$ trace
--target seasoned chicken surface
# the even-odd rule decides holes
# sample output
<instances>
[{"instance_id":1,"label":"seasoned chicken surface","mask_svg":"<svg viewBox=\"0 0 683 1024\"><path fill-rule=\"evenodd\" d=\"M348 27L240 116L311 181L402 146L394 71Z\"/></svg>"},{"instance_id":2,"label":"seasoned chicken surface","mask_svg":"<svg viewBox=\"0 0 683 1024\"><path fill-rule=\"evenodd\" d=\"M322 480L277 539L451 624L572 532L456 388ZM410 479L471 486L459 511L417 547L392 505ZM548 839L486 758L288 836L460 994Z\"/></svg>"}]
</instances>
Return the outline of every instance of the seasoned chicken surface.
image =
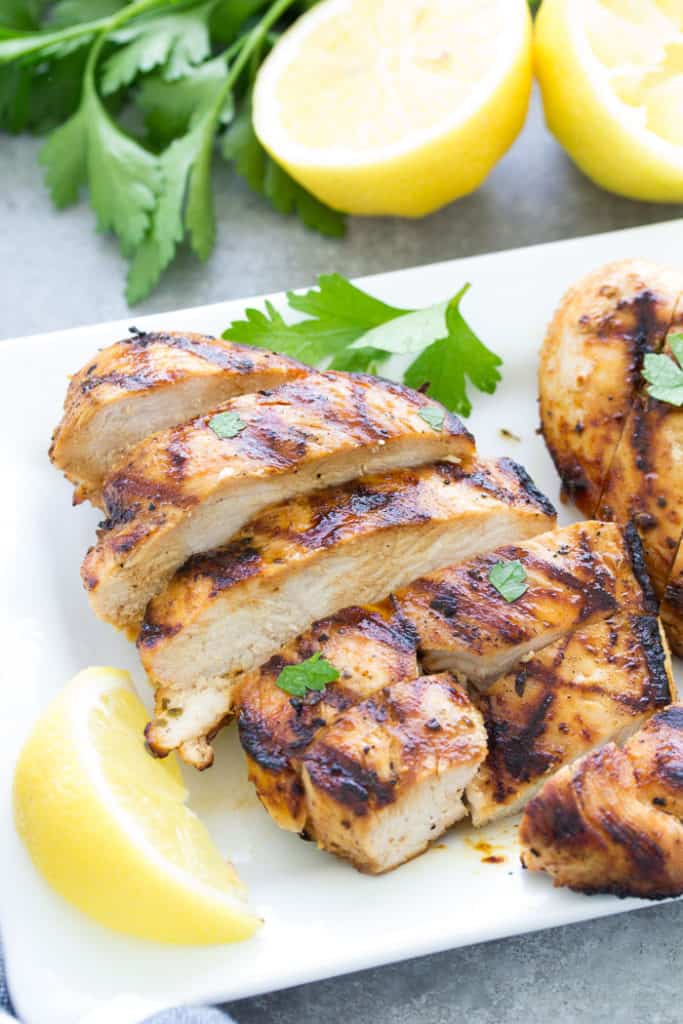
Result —
<instances>
[{"instance_id":1,"label":"seasoned chicken surface","mask_svg":"<svg viewBox=\"0 0 683 1024\"><path fill-rule=\"evenodd\" d=\"M622 739L638 728L651 715L674 699L675 686L662 632L657 617L622 614L577 630L532 656L495 682L475 701L484 715L489 741L487 761L466 791L475 826L518 811L550 775L588 751L609 741Z\"/></svg>"},{"instance_id":2,"label":"seasoned chicken surface","mask_svg":"<svg viewBox=\"0 0 683 1024\"><path fill-rule=\"evenodd\" d=\"M319 732L350 707L366 699L376 692L399 682L415 679L420 673L417 662L415 638L412 628L396 611L391 600L371 607L353 606L317 623L260 667L244 674L237 691L239 735L247 760L249 775L265 808L281 828L300 833L306 826L307 810L300 778L301 759ZM292 697L277 685L277 679L285 666L304 661L319 651L340 673L338 681L327 684L323 692L309 691L301 698Z\"/></svg>"},{"instance_id":3,"label":"seasoned chicken surface","mask_svg":"<svg viewBox=\"0 0 683 1024\"><path fill-rule=\"evenodd\" d=\"M602 487L621 436L625 420L640 389L644 354L659 351L672 319L677 299L683 288L683 272L640 260L625 260L602 267L578 282L564 297L548 329L540 360L540 408L543 434L566 491L588 518L596 515Z\"/></svg>"},{"instance_id":4,"label":"seasoned chicken surface","mask_svg":"<svg viewBox=\"0 0 683 1024\"><path fill-rule=\"evenodd\" d=\"M436 431L420 414L436 405L424 396L404 387L373 377L310 373L306 377L268 392L237 397L220 408L229 414L231 436L223 436L212 415L203 416L145 439L130 452L107 479L103 490L106 514L96 545L83 562L82 575L93 609L102 618L124 629L140 622L148 603L190 556L217 548L235 534L250 518L269 505L370 472L384 472L398 467L419 465L442 459L467 462L474 455L474 441L457 418L447 413L442 427Z\"/></svg>"},{"instance_id":5,"label":"seasoned chicken surface","mask_svg":"<svg viewBox=\"0 0 683 1024\"><path fill-rule=\"evenodd\" d=\"M451 462L362 479L275 506L247 524L227 546L189 561L159 596L149 603L137 645L146 671L157 685L157 716L167 700L176 708L203 701L206 688L225 695L219 710L213 705L200 734L194 713L178 715L169 725L153 724L148 731L148 743L159 753L211 734L231 708L230 688L219 678L252 669L319 619L353 603L373 603L421 574L512 539L530 537L554 524L554 510L515 463L505 460L478 463L470 474Z\"/></svg>"},{"instance_id":6,"label":"seasoned chicken surface","mask_svg":"<svg viewBox=\"0 0 683 1024\"><path fill-rule=\"evenodd\" d=\"M673 650L680 655L683 655L683 538L679 542L677 554L670 573L661 603L660 614L668 635Z\"/></svg>"},{"instance_id":7,"label":"seasoned chicken surface","mask_svg":"<svg viewBox=\"0 0 683 1024\"><path fill-rule=\"evenodd\" d=\"M462 793L486 754L486 735L480 714L448 673L395 683L339 715L333 723L320 731L302 759L302 779L307 811L306 831L324 849L350 860L359 870L375 874L387 871L424 851L428 845L467 813Z\"/></svg>"},{"instance_id":8,"label":"seasoned chicken surface","mask_svg":"<svg viewBox=\"0 0 683 1024\"><path fill-rule=\"evenodd\" d=\"M613 743L567 767L550 779L527 807L519 831L523 865L532 871L548 871L557 886L566 886L585 893L602 893L659 899L683 894L683 704L674 704L657 714L621 750Z\"/></svg>"},{"instance_id":9,"label":"seasoned chicken surface","mask_svg":"<svg viewBox=\"0 0 683 1024\"><path fill-rule=\"evenodd\" d=\"M466 562L450 566L418 579L396 595L398 606L417 631L422 662L429 671L448 669L478 684L502 674L524 656L546 646L576 628L607 617L622 609L635 613L656 612L656 601L643 566L639 538L634 528L588 521L546 533L522 544L509 545ZM520 560L526 573L527 592L509 604L488 580L491 568L500 561Z\"/></svg>"},{"instance_id":10,"label":"seasoned chicken surface","mask_svg":"<svg viewBox=\"0 0 683 1024\"><path fill-rule=\"evenodd\" d=\"M683 527L683 409L654 399L643 392L635 400L626 420L624 430L604 485L599 507L600 518L635 522L642 538L647 565L658 596L662 596L671 570ZM675 332L683 331L683 307L676 315Z\"/></svg>"},{"instance_id":11,"label":"seasoned chicken surface","mask_svg":"<svg viewBox=\"0 0 683 1024\"><path fill-rule=\"evenodd\" d=\"M650 397L642 369L647 353L671 354L668 339L683 330L683 272L640 261L627 261L606 266L579 283L562 302L548 332L540 364L541 417L544 436L564 484L564 488L584 513L604 519L635 523L643 542L647 567L659 599L664 596L683 528L683 410ZM683 655L683 626L675 607L668 603L665 619L674 651Z\"/></svg>"},{"instance_id":12,"label":"seasoned chicken surface","mask_svg":"<svg viewBox=\"0 0 683 1024\"><path fill-rule=\"evenodd\" d=\"M75 502L87 498L99 505L102 501L101 488L104 480L125 450L150 435L215 407L236 395L274 387L307 374L308 368L283 356L204 335L178 332L154 333L131 330L131 336L102 350L71 378L65 401L62 420L54 432L50 453L53 462L76 487Z\"/></svg>"}]
</instances>

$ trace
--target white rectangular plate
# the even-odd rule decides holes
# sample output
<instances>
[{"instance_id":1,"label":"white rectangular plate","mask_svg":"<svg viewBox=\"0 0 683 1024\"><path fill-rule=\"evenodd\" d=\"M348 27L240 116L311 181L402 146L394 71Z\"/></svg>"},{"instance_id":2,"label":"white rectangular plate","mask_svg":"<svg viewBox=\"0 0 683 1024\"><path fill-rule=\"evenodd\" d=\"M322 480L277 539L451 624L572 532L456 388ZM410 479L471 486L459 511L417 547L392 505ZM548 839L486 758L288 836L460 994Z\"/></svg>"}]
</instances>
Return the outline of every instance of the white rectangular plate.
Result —
<instances>
[{"instance_id":1,"label":"white rectangular plate","mask_svg":"<svg viewBox=\"0 0 683 1024\"><path fill-rule=\"evenodd\" d=\"M36 874L14 832L11 815L11 778L17 752L30 723L55 693L78 670L90 664L110 664L131 669L143 698L150 698L132 646L92 616L79 580L79 565L100 514L89 507L71 508L70 488L48 464L49 436L59 417L68 373L78 369L94 350L126 335L127 327L182 329L218 334L245 308L242 301L195 309L23 339L0 344L0 562L2 577L1 653L4 679L0 733L0 913L13 997L25 1024L133 1024L160 1008L180 1003L230 1000L443 949L637 908L643 903L555 891L547 879L522 873L516 853L514 821L473 836L466 826L458 828L430 853L382 878L369 878L273 826L248 785L234 730L226 730L219 740L215 767L203 775L187 771L192 804L248 884L253 902L267 921L258 937L243 945L192 949L159 946L108 933L55 896ZM469 422L484 454L508 455L525 464L540 488L556 501L559 481L537 432L537 355L547 322L564 289L585 272L611 259L635 256L676 263L680 258L683 220L628 231L461 260L379 276L367 282L371 292L396 305L418 307L450 297L466 281L473 283L463 308L482 338L504 358L504 379L494 397L473 394L475 410ZM486 864L473 844L481 838L495 844L504 863ZM501 438L501 427L521 437L519 443ZM560 521L569 522L574 514L561 508Z\"/></svg>"}]
</instances>

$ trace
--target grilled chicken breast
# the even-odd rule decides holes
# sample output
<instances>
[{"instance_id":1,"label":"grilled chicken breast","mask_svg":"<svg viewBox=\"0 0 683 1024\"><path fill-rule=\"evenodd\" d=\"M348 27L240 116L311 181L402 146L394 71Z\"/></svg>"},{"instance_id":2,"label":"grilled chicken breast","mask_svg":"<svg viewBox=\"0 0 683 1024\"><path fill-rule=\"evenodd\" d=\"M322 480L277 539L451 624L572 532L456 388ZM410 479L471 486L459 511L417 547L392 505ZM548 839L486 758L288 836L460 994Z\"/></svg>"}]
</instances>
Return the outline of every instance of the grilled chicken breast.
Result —
<instances>
[{"instance_id":1,"label":"grilled chicken breast","mask_svg":"<svg viewBox=\"0 0 683 1024\"><path fill-rule=\"evenodd\" d=\"M683 409L655 400L643 392L634 401L604 485L599 507L600 517L620 521L633 520L638 527L643 543L647 565L658 596L662 597L672 567L683 527ZM674 330L683 331L683 306L676 315Z\"/></svg>"},{"instance_id":2,"label":"grilled chicken breast","mask_svg":"<svg viewBox=\"0 0 683 1024\"><path fill-rule=\"evenodd\" d=\"M149 437L133 449L105 482L103 493L107 516L96 544L85 559L81 573L95 612L102 618L124 628L140 622L147 604L190 556L221 546L262 508L306 492L352 479L360 474L428 463L437 459L468 460L474 455L474 441L457 418L447 413L442 428L436 431L420 414L435 403L410 389L371 377L314 373L269 392L239 396L220 408L230 413L231 437L219 436L212 427L213 416L207 415Z\"/></svg>"},{"instance_id":3,"label":"grilled chicken breast","mask_svg":"<svg viewBox=\"0 0 683 1024\"><path fill-rule=\"evenodd\" d=\"M385 688L399 682L413 680L420 675L416 655L416 639L412 628L397 612L391 600L371 607L353 606L317 623L257 669L245 673L237 689L238 720L240 740L246 755L249 775L263 804L280 828L302 833L306 825L307 809L300 778L301 760L319 732L349 708ZM339 679L327 685L322 692L308 691L303 698L293 698L276 684L284 666L304 661L319 651L339 672Z\"/></svg>"},{"instance_id":4,"label":"grilled chicken breast","mask_svg":"<svg viewBox=\"0 0 683 1024\"><path fill-rule=\"evenodd\" d=\"M428 844L468 813L461 795L486 754L486 735L480 714L450 675L444 674L395 683L339 715L333 723L320 731L302 760L302 779L308 816L306 830L322 848L350 860L359 870L375 874L387 871L424 851Z\"/></svg>"},{"instance_id":5,"label":"grilled chicken breast","mask_svg":"<svg viewBox=\"0 0 683 1024\"><path fill-rule=\"evenodd\" d=\"M159 753L211 734L231 709L230 689L219 678L253 668L319 619L351 604L376 602L422 573L508 540L531 536L554 524L554 510L533 486L522 469L508 459L478 464L470 474L451 462L362 479L346 485L307 495L270 509L246 525L227 546L189 561L161 594L149 604L137 644L145 669L157 686L157 706L163 714L165 700L182 709L192 700L196 709L207 687L225 694L222 706L207 716L200 734L194 714L182 714L164 727L155 722L148 731L149 744Z\"/></svg>"},{"instance_id":6,"label":"grilled chicken breast","mask_svg":"<svg viewBox=\"0 0 683 1024\"><path fill-rule=\"evenodd\" d=\"M679 541L678 551L671 570L661 603L660 614L668 635L671 646L675 653L683 656L683 537Z\"/></svg>"},{"instance_id":7,"label":"grilled chicken breast","mask_svg":"<svg viewBox=\"0 0 683 1024\"><path fill-rule=\"evenodd\" d=\"M541 649L576 628L612 615L620 608L636 613L656 612L656 602L644 569L639 538L634 528L588 521L546 533L522 544L510 545L463 563L447 567L417 580L395 596L400 610L417 631L421 661L429 671L449 670L479 684L502 674L529 653ZM491 567L500 561L520 560L526 573L527 592L509 604L488 580Z\"/></svg>"},{"instance_id":8,"label":"grilled chicken breast","mask_svg":"<svg viewBox=\"0 0 683 1024\"><path fill-rule=\"evenodd\" d=\"M589 751L609 741L623 739L637 729L649 716L672 701L675 690L670 662L657 617L622 614L577 630L532 656L495 682L476 702L484 716L489 740L488 760L466 790L474 824L478 826L520 810L550 774Z\"/></svg>"},{"instance_id":9,"label":"grilled chicken breast","mask_svg":"<svg viewBox=\"0 0 683 1024\"><path fill-rule=\"evenodd\" d=\"M678 297L683 289L683 273L642 260L626 260L604 266L581 280L565 295L549 327L541 355L539 378L542 431L566 492L587 517L595 516L604 482L630 410L641 385L641 369L645 353L659 351L672 319Z\"/></svg>"},{"instance_id":10,"label":"grilled chicken breast","mask_svg":"<svg viewBox=\"0 0 683 1024\"><path fill-rule=\"evenodd\" d=\"M654 716L621 750L613 743L565 768L548 781L526 809L519 831L523 865L531 870L549 872L557 886L567 886L584 893L606 893L655 899L677 896L683 894L683 704L674 704Z\"/></svg>"},{"instance_id":11,"label":"grilled chicken breast","mask_svg":"<svg viewBox=\"0 0 683 1024\"><path fill-rule=\"evenodd\" d=\"M65 401L62 420L54 432L50 453L53 462L76 487L75 502L88 498L97 505L102 503L101 488L104 480L125 450L150 435L215 407L236 395L274 387L307 374L308 368L290 359L265 351L198 334L145 332L132 331L131 336L102 350L71 378Z\"/></svg>"}]
</instances>

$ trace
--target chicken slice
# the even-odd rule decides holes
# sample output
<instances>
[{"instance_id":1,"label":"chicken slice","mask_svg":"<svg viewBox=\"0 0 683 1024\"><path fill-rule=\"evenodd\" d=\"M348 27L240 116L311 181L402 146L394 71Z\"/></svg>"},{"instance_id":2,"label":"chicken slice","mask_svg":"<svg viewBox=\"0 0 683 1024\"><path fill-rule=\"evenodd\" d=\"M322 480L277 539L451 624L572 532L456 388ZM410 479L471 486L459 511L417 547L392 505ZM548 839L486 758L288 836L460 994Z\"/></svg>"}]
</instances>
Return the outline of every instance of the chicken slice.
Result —
<instances>
[{"instance_id":1,"label":"chicken slice","mask_svg":"<svg viewBox=\"0 0 683 1024\"><path fill-rule=\"evenodd\" d=\"M648 569L658 596L663 594L676 553L683 526L683 409L651 398L644 390L633 402L601 496L599 512L601 518L635 522L642 538ZM683 331L683 304L676 315L675 331Z\"/></svg>"},{"instance_id":2,"label":"chicken slice","mask_svg":"<svg viewBox=\"0 0 683 1024\"><path fill-rule=\"evenodd\" d=\"M550 774L604 743L625 738L643 724L646 719L673 699L676 690L664 636L657 617L622 614L581 629L549 646L495 682L476 702L484 715L489 739L489 752L485 764L466 791L474 825L478 826L520 810Z\"/></svg>"},{"instance_id":3,"label":"chicken slice","mask_svg":"<svg viewBox=\"0 0 683 1024\"><path fill-rule=\"evenodd\" d=\"M564 297L550 325L541 354L539 376L542 431L566 492L587 517L595 516L602 488L628 413L639 389L643 358L646 352L659 350L673 316L676 301L683 288L682 272L640 260L625 260L604 266L577 283Z\"/></svg>"},{"instance_id":4,"label":"chicken slice","mask_svg":"<svg viewBox=\"0 0 683 1024\"><path fill-rule=\"evenodd\" d=\"M396 611L391 600L371 607L353 606L317 623L308 631L290 643L258 669L246 673L239 685L237 694L239 735L247 760L249 775L265 808L280 827L295 832L303 832L307 814L300 777L301 758L322 728L331 723L344 711L382 689L402 681L415 679L419 674L413 630ZM322 692L310 691L303 698L292 697L277 685L279 674L286 665L301 663L316 653L320 652L340 673L338 680L328 684Z\"/></svg>"},{"instance_id":5,"label":"chicken slice","mask_svg":"<svg viewBox=\"0 0 683 1024\"><path fill-rule=\"evenodd\" d=\"M657 714L621 750L613 743L565 768L548 781L527 807L519 829L523 866L533 871L547 871L553 878L556 886L566 886L585 893L610 893L623 897L666 898L683 894L683 705L674 704Z\"/></svg>"},{"instance_id":6,"label":"chicken slice","mask_svg":"<svg viewBox=\"0 0 683 1024\"><path fill-rule=\"evenodd\" d=\"M461 796L486 755L486 735L480 713L448 673L395 683L345 712L319 733L302 760L302 778L308 817L306 831L320 847L345 858L361 871L376 874L389 870L425 851L428 845L468 812Z\"/></svg>"},{"instance_id":7,"label":"chicken slice","mask_svg":"<svg viewBox=\"0 0 683 1024\"><path fill-rule=\"evenodd\" d=\"M351 604L376 602L422 573L507 541L537 534L554 523L554 510L532 485L521 468L506 459L480 463L470 475L453 462L366 478L273 507L246 525L227 546L191 560L175 576L164 592L149 603L137 645L147 674L157 686L157 716L166 719L166 724L152 723L147 740L159 754L212 733L232 707L231 682L222 678L256 667L315 621ZM212 710L205 716L203 730L196 729L207 691L211 694ZM163 713L165 701L184 711L170 722ZM219 690L223 695L223 706L216 708Z\"/></svg>"},{"instance_id":8,"label":"chicken slice","mask_svg":"<svg viewBox=\"0 0 683 1024\"><path fill-rule=\"evenodd\" d=\"M551 643L578 626L606 618L622 608L635 613L656 611L656 603L643 565L639 539L635 528L588 521L546 533L522 544L511 545L418 579L396 595L399 608L416 629L422 662L429 671L450 670L480 684L503 673L524 656ZM527 592L509 604L489 582L489 571L497 561L520 560L526 572Z\"/></svg>"},{"instance_id":9,"label":"chicken slice","mask_svg":"<svg viewBox=\"0 0 683 1024\"><path fill-rule=\"evenodd\" d=\"M660 614L665 627L672 650L678 655L683 657L683 536L679 541L678 549L663 596L660 610Z\"/></svg>"},{"instance_id":10,"label":"chicken slice","mask_svg":"<svg viewBox=\"0 0 683 1024\"><path fill-rule=\"evenodd\" d=\"M102 618L124 629L140 622L148 603L190 556L219 547L263 508L314 489L338 484L364 473L424 464L441 458L467 461L474 456L474 441L457 418L447 413L441 429L434 429L420 414L436 404L415 391L374 377L311 373L304 378L268 392L237 397L220 408L228 417L229 436L225 437L211 414L148 437L130 452L104 484L106 516L97 543L83 562L82 576L94 610Z\"/></svg>"},{"instance_id":11,"label":"chicken slice","mask_svg":"<svg viewBox=\"0 0 683 1024\"><path fill-rule=\"evenodd\" d=\"M131 336L102 350L71 378L64 405L63 416L53 435L49 458L76 487L75 502L88 498L99 506L103 481L126 449L150 435L215 407L236 395L274 387L304 375L308 368L283 356L199 334L131 331Z\"/></svg>"}]
</instances>

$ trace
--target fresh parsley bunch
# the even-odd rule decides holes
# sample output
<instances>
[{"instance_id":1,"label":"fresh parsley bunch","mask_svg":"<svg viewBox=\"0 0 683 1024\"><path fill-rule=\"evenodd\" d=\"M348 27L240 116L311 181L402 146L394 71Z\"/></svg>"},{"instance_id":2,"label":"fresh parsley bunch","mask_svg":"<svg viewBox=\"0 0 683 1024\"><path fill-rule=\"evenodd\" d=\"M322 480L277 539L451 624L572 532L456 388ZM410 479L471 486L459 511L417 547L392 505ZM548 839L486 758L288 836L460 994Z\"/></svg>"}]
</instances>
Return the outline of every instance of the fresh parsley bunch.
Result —
<instances>
[{"instance_id":1,"label":"fresh parsley bunch","mask_svg":"<svg viewBox=\"0 0 683 1024\"><path fill-rule=\"evenodd\" d=\"M87 186L99 230L114 232L130 265L126 293L130 303L149 295L185 238L199 258L206 261L212 250L216 233L212 193L212 166L215 149L281 214L297 214L307 226L326 235L340 236L345 228L343 216L321 204L267 156L254 134L249 101L257 69L280 32L316 0L63 0L51 4L43 0L0 0L0 132L50 132L40 155L53 201L60 209L76 203Z\"/></svg>"}]
</instances>

